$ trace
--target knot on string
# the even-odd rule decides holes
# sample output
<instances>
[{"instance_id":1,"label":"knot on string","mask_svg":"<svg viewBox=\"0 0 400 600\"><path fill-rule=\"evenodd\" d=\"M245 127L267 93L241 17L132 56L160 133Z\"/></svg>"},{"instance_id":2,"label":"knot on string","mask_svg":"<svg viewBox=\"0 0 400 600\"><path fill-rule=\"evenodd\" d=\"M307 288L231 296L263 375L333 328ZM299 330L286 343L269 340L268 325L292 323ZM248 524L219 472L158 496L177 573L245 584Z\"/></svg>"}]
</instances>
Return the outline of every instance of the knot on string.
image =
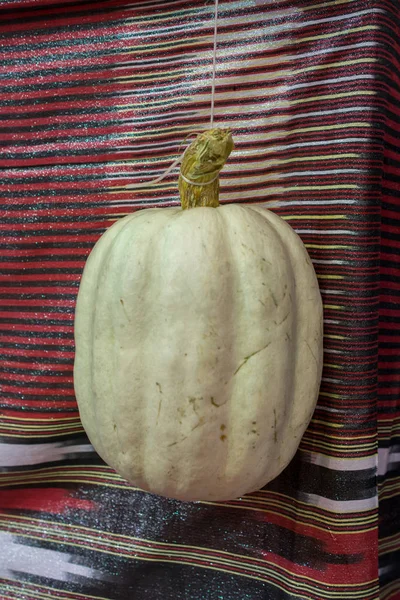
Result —
<instances>
[{"instance_id":1,"label":"knot on string","mask_svg":"<svg viewBox=\"0 0 400 600\"><path fill-rule=\"evenodd\" d=\"M124 186L124 189L135 189L146 188L150 186L161 182L168 175L172 172L175 167L182 163L186 153L190 146L190 143L179 157L178 156L166 170L160 175L156 178L147 182L139 183L128 184ZM219 172L210 182L201 183L195 182L186 177L180 171L180 176L188 183L195 186L199 186L208 185L214 182L218 178ZM194 135L198 135L207 131L208 130L204 130L204 132L194 131L189 133L184 139L181 143L178 149L178 153L183 143L184 144L188 138Z\"/></svg>"}]
</instances>

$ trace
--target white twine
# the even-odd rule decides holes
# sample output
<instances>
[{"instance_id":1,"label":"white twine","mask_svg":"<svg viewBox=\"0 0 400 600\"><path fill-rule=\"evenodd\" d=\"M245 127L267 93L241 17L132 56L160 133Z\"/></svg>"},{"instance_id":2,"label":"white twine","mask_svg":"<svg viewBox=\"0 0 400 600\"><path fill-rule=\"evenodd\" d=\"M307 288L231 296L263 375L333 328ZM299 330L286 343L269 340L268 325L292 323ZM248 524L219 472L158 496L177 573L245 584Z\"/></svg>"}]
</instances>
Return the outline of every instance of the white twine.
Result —
<instances>
[{"instance_id":1,"label":"white twine","mask_svg":"<svg viewBox=\"0 0 400 600\"><path fill-rule=\"evenodd\" d=\"M213 128L214 119L215 97L216 70L217 45L218 21L218 16L219 0L215 0L214 30L214 38L213 57L213 61L211 95L211 107L210 128Z\"/></svg>"},{"instance_id":2,"label":"white twine","mask_svg":"<svg viewBox=\"0 0 400 600\"><path fill-rule=\"evenodd\" d=\"M184 181L192 185L198 186L203 187L201 186L209 185L215 181L219 176L219 171L215 176L214 178L209 181L201 183L195 182L192 181L187 178L181 173L180 174L180 175Z\"/></svg>"},{"instance_id":3,"label":"white twine","mask_svg":"<svg viewBox=\"0 0 400 600\"><path fill-rule=\"evenodd\" d=\"M211 101L210 128L213 128L214 123L215 101L216 68L217 48L218 18L219 0L215 0L214 29L213 65L212 70ZM182 154L159 176L152 180L142 183L124 185L124 189L134 189L145 188L149 186L154 185L162 181L175 167L181 163L187 149L187 147ZM215 181L218 177L219 173L210 181L203 183L194 182L185 177L181 172L180 175L184 181L192 185L201 186L209 185Z\"/></svg>"}]
</instances>

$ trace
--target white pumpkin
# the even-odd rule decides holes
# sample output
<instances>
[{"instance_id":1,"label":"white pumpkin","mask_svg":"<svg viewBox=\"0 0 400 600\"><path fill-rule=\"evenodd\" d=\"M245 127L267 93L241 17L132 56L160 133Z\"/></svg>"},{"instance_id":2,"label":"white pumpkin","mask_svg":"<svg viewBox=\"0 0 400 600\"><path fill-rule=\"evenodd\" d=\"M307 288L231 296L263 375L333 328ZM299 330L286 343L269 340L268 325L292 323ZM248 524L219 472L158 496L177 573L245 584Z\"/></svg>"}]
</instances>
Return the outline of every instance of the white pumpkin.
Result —
<instances>
[{"instance_id":1,"label":"white pumpkin","mask_svg":"<svg viewBox=\"0 0 400 600\"><path fill-rule=\"evenodd\" d=\"M306 250L297 234L278 215L257 206L229 204L214 208L207 206L189 209L150 209L139 211L116 222L99 240L86 263L77 301L75 329L76 353L74 372L75 389L83 426L99 455L131 484L153 493L184 500L230 500L258 489L277 476L292 458L313 413L318 395L322 364L322 303L315 273ZM212 129L215 140L229 150L229 131ZM194 186L185 179L186 192L201 197L201 186ZM210 179L212 171L202 169L203 177ZM200 169L189 172L192 183Z\"/></svg>"}]
</instances>

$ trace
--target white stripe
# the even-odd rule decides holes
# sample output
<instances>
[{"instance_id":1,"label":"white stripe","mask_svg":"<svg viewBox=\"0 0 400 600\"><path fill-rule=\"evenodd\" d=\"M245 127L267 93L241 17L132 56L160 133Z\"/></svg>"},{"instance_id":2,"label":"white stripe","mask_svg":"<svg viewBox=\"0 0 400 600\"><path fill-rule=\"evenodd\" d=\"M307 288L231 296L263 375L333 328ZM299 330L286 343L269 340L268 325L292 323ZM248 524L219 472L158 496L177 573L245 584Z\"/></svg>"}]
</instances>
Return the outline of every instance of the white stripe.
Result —
<instances>
[{"instance_id":1,"label":"white stripe","mask_svg":"<svg viewBox=\"0 0 400 600\"><path fill-rule=\"evenodd\" d=\"M396 452L391 448L378 448L378 475L383 475L392 470L396 468L400 465L400 452Z\"/></svg>"},{"instance_id":2,"label":"white stripe","mask_svg":"<svg viewBox=\"0 0 400 600\"><path fill-rule=\"evenodd\" d=\"M336 204L349 205L354 204L358 201L354 200L326 200L328 201L319 200L311 201L307 200L307 205L314 205L318 206L331 205L338 205ZM277 207L297 205L304 205L304 200L282 201L272 200L264 204L266 208L273 207ZM263 206L263 204L259 204L258 206Z\"/></svg>"},{"instance_id":3,"label":"white stripe","mask_svg":"<svg viewBox=\"0 0 400 600\"><path fill-rule=\"evenodd\" d=\"M315 259L314 258L313 263L318 264L330 264L343 265L347 265L352 261L346 260L323 260Z\"/></svg>"},{"instance_id":4,"label":"white stripe","mask_svg":"<svg viewBox=\"0 0 400 600\"><path fill-rule=\"evenodd\" d=\"M321 294L326 295L324 294L328 295L330 294L337 295L344 295L345 293L345 291L343 290L335 290L323 289L325 290L321 290Z\"/></svg>"},{"instance_id":5,"label":"white stripe","mask_svg":"<svg viewBox=\"0 0 400 600\"><path fill-rule=\"evenodd\" d=\"M0 467L10 467L39 464L45 462L52 462L64 460L68 455L73 454L93 453L94 451L92 446L88 444L76 445L64 445L58 441L58 443L28 444L10 444L0 443Z\"/></svg>"},{"instance_id":6,"label":"white stripe","mask_svg":"<svg viewBox=\"0 0 400 600\"><path fill-rule=\"evenodd\" d=\"M327 170L302 171L295 171L283 173L276 172L275 177L278 178L288 178L296 176L296 177L303 176L307 176L312 175L310 176L326 175L339 174L360 173L364 173L369 171L366 169L361 169L357 168L351 169L333 169ZM245 173L244 170L240 172ZM275 165L278 167L279 169L279 165Z\"/></svg>"},{"instance_id":7,"label":"white stripe","mask_svg":"<svg viewBox=\"0 0 400 600\"><path fill-rule=\"evenodd\" d=\"M321 454L316 454L312 453L310 457L310 462L313 464L334 470L343 471L356 471L370 469L375 469L377 465L377 455L373 455L368 457L364 457L357 459L343 459L331 457Z\"/></svg>"},{"instance_id":8,"label":"white stripe","mask_svg":"<svg viewBox=\"0 0 400 600\"><path fill-rule=\"evenodd\" d=\"M365 143L365 138L339 138L332 140L314 141L281 145L270 146L270 151L273 152L295 148L303 147L327 145L338 145L346 143L351 143L355 142Z\"/></svg>"},{"instance_id":9,"label":"white stripe","mask_svg":"<svg viewBox=\"0 0 400 600\"><path fill-rule=\"evenodd\" d=\"M361 500L345 501L337 501L314 494L304 494L307 503L320 508L342 514L354 512L361 512L373 509L378 506L378 500L377 496Z\"/></svg>"},{"instance_id":10,"label":"white stripe","mask_svg":"<svg viewBox=\"0 0 400 600\"><path fill-rule=\"evenodd\" d=\"M392 564L390 564L383 567L379 567L379 576L382 577L383 575L387 575L391 573L398 575L395 572L396 567L394 563ZM396 579L397 580L398 580L397 576Z\"/></svg>"},{"instance_id":11,"label":"white stripe","mask_svg":"<svg viewBox=\"0 0 400 600\"><path fill-rule=\"evenodd\" d=\"M5 532L0 532L0 546L2 550L2 555L0 567L0 577L15 580L15 573L22 573L66 582L71 579L70 575L77 575L91 580L95 579L100 580L104 579L100 571L77 564L79 562L77 557L71 554L42 548L35 546L25 545L19 542L17 537ZM46 541L46 535L42 538Z\"/></svg>"},{"instance_id":12,"label":"white stripe","mask_svg":"<svg viewBox=\"0 0 400 600\"><path fill-rule=\"evenodd\" d=\"M334 45L331 47L318 50L311 52L304 53L298 54L293 56L293 60L301 58L308 58L314 56L335 53L339 51L341 52L361 48L371 47L375 48L378 44L374 41L370 42L363 42L354 44L346 45Z\"/></svg>"},{"instance_id":13,"label":"white stripe","mask_svg":"<svg viewBox=\"0 0 400 600\"><path fill-rule=\"evenodd\" d=\"M359 11L352 13L347 13L334 17L327 18L309 21L297 24L291 24L291 27L298 27L305 28L311 25L315 25L323 23L329 23L344 20L349 21L354 18L368 15L377 14L385 14L385 11L381 9L366 9L368 10Z\"/></svg>"},{"instance_id":14,"label":"white stripe","mask_svg":"<svg viewBox=\"0 0 400 600\"><path fill-rule=\"evenodd\" d=\"M290 85L289 88L292 89L308 88L322 85L346 82L358 81L363 80L371 80L375 79L375 76L371 74L371 75L366 74L364 75L351 76L325 79L321 80L317 80L313 82L306 82L306 83Z\"/></svg>"}]
</instances>

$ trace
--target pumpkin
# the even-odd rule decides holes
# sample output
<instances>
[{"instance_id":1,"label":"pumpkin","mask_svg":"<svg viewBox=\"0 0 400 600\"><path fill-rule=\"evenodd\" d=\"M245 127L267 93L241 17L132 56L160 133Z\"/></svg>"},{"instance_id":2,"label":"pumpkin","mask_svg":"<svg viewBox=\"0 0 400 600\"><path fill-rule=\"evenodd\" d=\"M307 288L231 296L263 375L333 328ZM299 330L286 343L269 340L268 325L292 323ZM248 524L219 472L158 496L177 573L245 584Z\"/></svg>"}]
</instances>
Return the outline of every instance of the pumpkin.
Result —
<instances>
[{"instance_id":1,"label":"pumpkin","mask_svg":"<svg viewBox=\"0 0 400 600\"><path fill-rule=\"evenodd\" d=\"M230 130L214 129L200 135L184 154L179 184L183 208L143 209L115 222L97 242L86 263L77 300L75 323L76 355L74 369L74 383L82 424L99 455L131 484L149 492L186 501L225 501L259 489L278 475L291 460L314 411L320 385L322 361L322 303L315 272L304 245L289 225L274 213L256 205L225 204L218 207L218 174L233 146Z\"/></svg>"}]
</instances>

